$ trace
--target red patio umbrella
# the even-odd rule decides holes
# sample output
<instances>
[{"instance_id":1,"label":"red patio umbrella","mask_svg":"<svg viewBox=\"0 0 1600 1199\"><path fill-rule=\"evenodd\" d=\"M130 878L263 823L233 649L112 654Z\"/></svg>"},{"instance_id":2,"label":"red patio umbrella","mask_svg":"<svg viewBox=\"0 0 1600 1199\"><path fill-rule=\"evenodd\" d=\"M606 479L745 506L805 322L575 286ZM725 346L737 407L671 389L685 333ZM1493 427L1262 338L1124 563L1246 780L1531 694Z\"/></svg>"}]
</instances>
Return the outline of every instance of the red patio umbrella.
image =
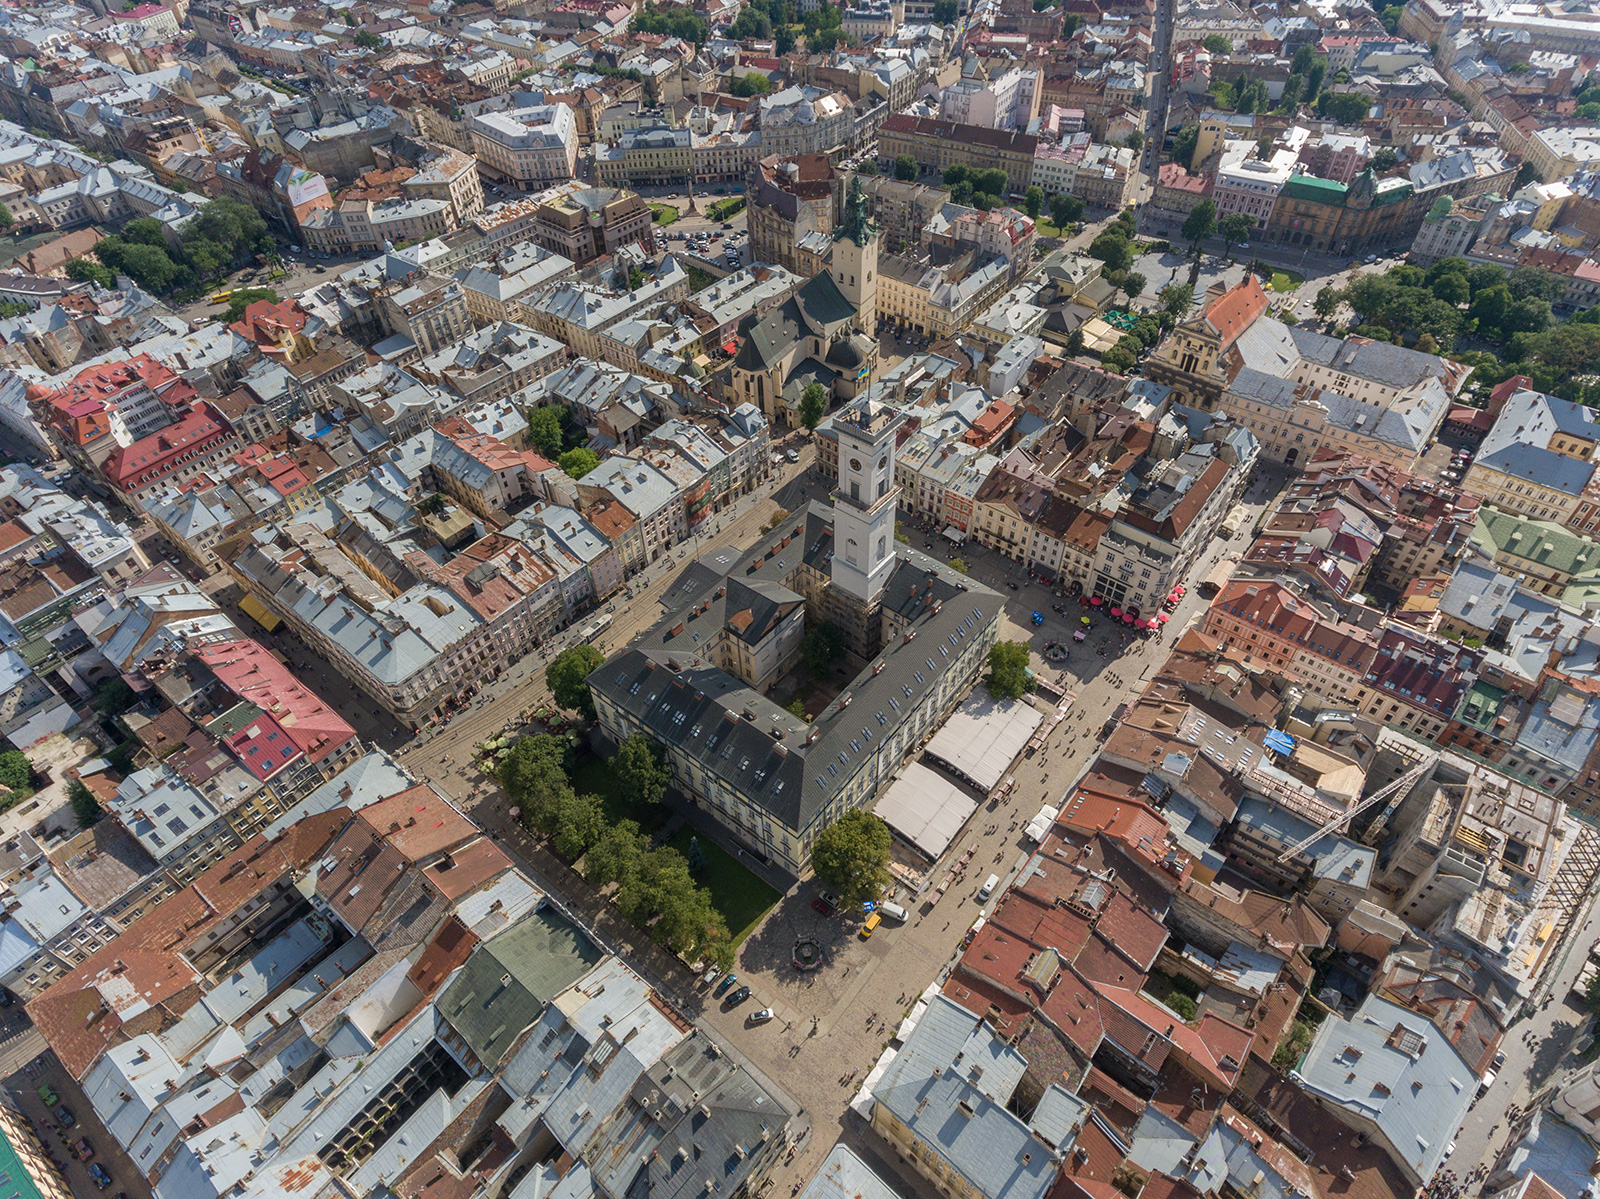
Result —
<instances>
[{"instance_id":1,"label":"red patio umbrella","mask_svg":"<svg viewBox=\"0 0 1600 1199\"><path fill-rule=\"evenodd\" d=\"M1167 613L1158 613L1155 619L1162 624L1168 623L1169 617Z\"/></svg>"},{"instance_id":2,"label":"red patio umbrella","mask_svg":"<svg viewBox=\"0 0 1600 1199\"><path fill-rule=\"evenodd\" d=\"M1134 619L1130 614L1123 614L1122 619L1125 624L1132 624Z\"/></svg>"},{"instance_id":3,"label":"red patio umbrella","mask_svg":"<svg viewBox=\"0 0 1600 1199\"><path fill-rule=\"evenodd\" d=\"M1110 610L1112 617L1119 617L1123 614L1123 610L1117 606L1113 606Z\"/></svg>"},{"instance_id":4,"label":"red patio umbrella","mask_svg":"<svg viewBox=\"0 0 1600 1199\"><path fill-rule=\"evenodd\" d=\"M1099 607L1104 604L1104 600L1098 596L1094 596L1090 598L1089 602L1092 607Z\"/></svg>"}]
</instances>

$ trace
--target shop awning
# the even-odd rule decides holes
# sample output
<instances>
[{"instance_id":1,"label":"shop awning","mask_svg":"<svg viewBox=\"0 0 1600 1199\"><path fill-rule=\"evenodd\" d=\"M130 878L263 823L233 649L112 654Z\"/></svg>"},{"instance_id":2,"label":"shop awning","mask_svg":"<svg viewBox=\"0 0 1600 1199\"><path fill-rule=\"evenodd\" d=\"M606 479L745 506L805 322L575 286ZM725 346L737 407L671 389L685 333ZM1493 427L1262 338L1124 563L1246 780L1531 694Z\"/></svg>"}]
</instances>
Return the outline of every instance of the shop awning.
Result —
<instances>
[{"instance_id":1,"label":"shop awning","mask_svg":"<svg viewBox=\"0 0 1600 1199\"><path fill-rule=\"evenodd\" d=\"M724 342L722 347L725 353L731 355L737 352L737 340L733 337Z\"/></svg>"},{"instance_id":2,"label":"shop awning","mask_svg":"<svg viewBox=\"0 0 1600 1199\"><path fill-rule=\"evenodd\" d=\"M968 535L955 526L951 525L942 530L941 536L956 544L963 544Z\"/></svg>"},{"instance_id":3,"label":"shop awning","mask_svg":"<svg viewBox=\"0 0 1600 1199\"><path fill-rule=\"evenodd\" d=\"M251 594L245 593L239 605L241 610L270 633L276 631L282 622L268 610Z\"/></svg>"}]
</instances>

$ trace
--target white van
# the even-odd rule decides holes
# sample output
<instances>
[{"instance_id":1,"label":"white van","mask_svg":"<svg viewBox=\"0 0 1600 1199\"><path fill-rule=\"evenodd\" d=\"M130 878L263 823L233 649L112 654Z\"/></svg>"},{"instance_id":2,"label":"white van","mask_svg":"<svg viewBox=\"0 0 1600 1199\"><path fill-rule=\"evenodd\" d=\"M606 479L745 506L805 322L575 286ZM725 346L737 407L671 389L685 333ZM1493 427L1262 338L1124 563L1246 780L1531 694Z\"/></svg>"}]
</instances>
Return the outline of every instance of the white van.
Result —
<instances>
[{"instance_id":1,"label":"white van","mask_svg":"<svg viewBox=\"0 0 1600 1199\"><path fill-rule=\"evenodd\" d=\"M877 911L886 917L900 923L906 922L908 915L907 910L897 904L890 902L880 902L877 906Z\"/></svg>"},{"instance_id":2,"label":"white van","mask_svg":"<svg viewBox=\"0 0 1600 1199\"><path fill-rule=\"evenodd\" d=\"M978 898L980 902L987 900L999 884L1000 880L998 874L990 874L984 883L978 894Z\"/></svg>"}]
</instances>

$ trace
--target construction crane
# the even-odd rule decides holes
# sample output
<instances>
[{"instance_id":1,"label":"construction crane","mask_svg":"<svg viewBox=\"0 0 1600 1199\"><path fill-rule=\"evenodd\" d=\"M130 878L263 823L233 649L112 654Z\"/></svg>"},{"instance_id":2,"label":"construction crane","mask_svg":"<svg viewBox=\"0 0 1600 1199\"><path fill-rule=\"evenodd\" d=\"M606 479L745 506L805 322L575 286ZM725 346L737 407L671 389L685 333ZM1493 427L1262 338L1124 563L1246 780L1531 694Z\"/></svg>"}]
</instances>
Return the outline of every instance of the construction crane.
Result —
<instances>
[{"instance_id":1,"label":"construction crane","mask_svg":"<svg viewBox=\"0 0 1600 1199\"><path fill-rule=\"evenodd\" d=\"M1406 773L1359 802L1355 807L1330 819L1314 832L1287 848L1275 860L1280 864L1299 854L1309 846L1366 810L1403 788L1407 788L1432 769L1437 759L1429 755L1409 769Z\"/></svg>"}]
</instances>

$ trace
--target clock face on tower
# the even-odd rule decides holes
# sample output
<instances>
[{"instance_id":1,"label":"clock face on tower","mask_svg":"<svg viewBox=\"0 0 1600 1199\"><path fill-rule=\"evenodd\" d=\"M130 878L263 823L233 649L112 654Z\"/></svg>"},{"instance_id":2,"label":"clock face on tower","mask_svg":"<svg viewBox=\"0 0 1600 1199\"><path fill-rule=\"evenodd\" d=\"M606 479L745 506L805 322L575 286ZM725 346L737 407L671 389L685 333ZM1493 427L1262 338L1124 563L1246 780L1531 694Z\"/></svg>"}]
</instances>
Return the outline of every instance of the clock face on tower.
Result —
<instances>
[{"instance_id":1,"label":"clock face on tower","mask_svg":"<svg viewBox=\"0 0 1600 1199\"><path fill-rule=\"evenodd\" d=\"M852 458L850 461L850 469L854 471L861 471L862 465L859 459Z\"/></svg>"}]
</instances>

